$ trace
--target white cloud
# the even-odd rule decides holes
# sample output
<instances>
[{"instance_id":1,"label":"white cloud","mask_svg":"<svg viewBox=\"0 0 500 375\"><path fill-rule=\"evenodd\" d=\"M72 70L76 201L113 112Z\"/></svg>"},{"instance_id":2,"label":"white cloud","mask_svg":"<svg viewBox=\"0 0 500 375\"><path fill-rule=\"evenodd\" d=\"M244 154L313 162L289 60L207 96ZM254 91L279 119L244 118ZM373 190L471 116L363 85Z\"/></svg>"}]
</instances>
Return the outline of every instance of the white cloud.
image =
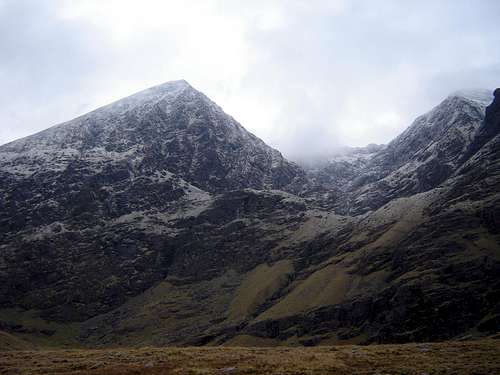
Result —
<instances>
[{"instance_id":1,"label":"white cloud","mask_svg":"<svg viewBox=\"0 0 500 375\"><path fill-rule=\"evenodd\" d=\"M406 2L395 1L293 0L198 0L0 0L0 102L0 143L27 135L147 87L169 80L183 78L217 102L248 129L292 157L328 150L340 144L361 145L372 142L387 142L408 126L414 117L429 109L451 91L468 86L493 88L500 73L500 27L495 17L500 11L500 4L492 0L471 1L457 0Z\"/></svg>"}]
</instances>

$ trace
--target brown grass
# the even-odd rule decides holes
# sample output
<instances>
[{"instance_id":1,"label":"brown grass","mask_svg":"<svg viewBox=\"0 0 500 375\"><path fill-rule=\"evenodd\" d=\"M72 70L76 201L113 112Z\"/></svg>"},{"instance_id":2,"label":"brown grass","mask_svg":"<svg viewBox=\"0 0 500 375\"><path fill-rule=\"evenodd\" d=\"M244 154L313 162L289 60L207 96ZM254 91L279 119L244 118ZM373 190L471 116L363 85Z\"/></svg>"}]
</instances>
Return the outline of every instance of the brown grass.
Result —
<instances>
[{"instance_id":1,"label":"brown grass","mask_svg":"<svg viewBox=\"0 0 500 375\"><path fill-rule=\"evenodd\" d=\"M265 374L300 375L323 374L500 374L500 340L483 340L481 341L422 344L324 347L308 348L229 348L225 347L199 348L158 348L90 350L18 351L0 352L0 374L67 374L118 375L141 374L155 375L186 374Z\"/></svg>"},{"instance_id":2,"label":"brown grass","mask_svg":"<svg viewBox=\"0 0 500 375\"><path fill-rule=\"evenodd\" d=\"M261 264L252 271L248 273L241 284L236 291L235 296L232 301L228 313L229 319L233 321L241 320L241 318L248 316L255 312L257 308L269 298L286 283L288 275L293 272L293 263L289 260L282 260L271 266L265 264Z\"/></svg>"},{"instance_id":3,"label":"brown grass","mask_svg":"<svg viewBox=\"0 0 500 375\"><path fill-rule=\"evenodd\" d=\"M287 295L282 300L259 316L257 320L276 319L292 315L325 305L334 305L341 302L347 291L350 280L344 269L335 265L330 265L312 274L305 280L299 284Z\"/></svg>"}]
</instances>

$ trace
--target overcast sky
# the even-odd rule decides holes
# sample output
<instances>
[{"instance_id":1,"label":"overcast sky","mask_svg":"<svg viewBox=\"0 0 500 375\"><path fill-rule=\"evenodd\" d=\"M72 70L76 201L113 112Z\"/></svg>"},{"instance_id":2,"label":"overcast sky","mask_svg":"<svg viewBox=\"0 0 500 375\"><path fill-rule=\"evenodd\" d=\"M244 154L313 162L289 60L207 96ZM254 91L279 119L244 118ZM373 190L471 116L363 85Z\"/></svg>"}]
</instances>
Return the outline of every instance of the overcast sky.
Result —
<instances>
[{"instance_id":1,"label":"overcast sky","mask_svg":"<svg viewBox=\"0 0 500 375\"><path fill-rule=\"evenodd\" d=\"M500 86L500 0L379 0L302 0L226 0L0 0L0 144L28 135L150 86L182 78L211 98L249 130L293 159L308 153L326 152L338 145L364 145L368 143L386 143L408 126L416 116L428 110L453 91L463 88L492 88Z\"/></svg>"}]
</instances>

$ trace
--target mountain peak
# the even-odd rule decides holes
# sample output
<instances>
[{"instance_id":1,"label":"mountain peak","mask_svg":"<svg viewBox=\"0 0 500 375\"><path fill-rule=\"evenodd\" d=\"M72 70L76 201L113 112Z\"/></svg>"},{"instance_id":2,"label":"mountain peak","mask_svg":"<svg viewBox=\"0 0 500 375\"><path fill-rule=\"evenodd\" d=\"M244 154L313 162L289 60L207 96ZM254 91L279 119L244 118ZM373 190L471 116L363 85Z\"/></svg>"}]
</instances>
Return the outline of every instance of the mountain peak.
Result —
<instances>
[{"instance_id":1,"label":"mountain peak","mask_svg":"<svg viewBox=\"0 0 500 375\"><path fill-rule=\"evenodd\" d=\"M111 104L111 106L118 104L118 105L123 104L127 105L141 103L152 101L156 102L165 99L172 99L178 96L182 92L187 89L195 90L187 81L183 80L175 80L173 81L168 81L158 85L154 86L148 88L135 93L125 98L119 100Z\"/></svg>"},{"instance_id":2,"label":"mountain peak","mask_svg":"<svg viewBox=\"0 0 500 375\"><path fill-rule=\"evenodd\" d=\"M167 81L163 83L154 86L149 89L161 89L165 90L182 89L190 87L192 88L192 87L186 80L182 79L178 80Z\"/></svg>"},{"instance_id":3,"label":"mountain peak","mask_svg":"<svg viewBox=\"0 0 500 375\"><path fill-rule=\"evenodd\" d=\"M493 97L492 91L488 89L462 89L454 92L449 95L449 97L457 97L462 98L476 102L484 105L488 105L492 101Z\"/></svg>"}]
</instances>

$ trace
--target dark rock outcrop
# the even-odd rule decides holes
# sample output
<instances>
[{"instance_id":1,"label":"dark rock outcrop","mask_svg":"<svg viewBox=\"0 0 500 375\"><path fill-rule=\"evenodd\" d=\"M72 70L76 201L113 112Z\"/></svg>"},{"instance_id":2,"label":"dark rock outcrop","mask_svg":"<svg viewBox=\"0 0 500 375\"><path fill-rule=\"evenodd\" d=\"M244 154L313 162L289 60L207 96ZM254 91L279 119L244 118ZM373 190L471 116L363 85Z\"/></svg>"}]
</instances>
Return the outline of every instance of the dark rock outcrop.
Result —
<instances>
[{"instance_id":1,"label":"dark rock outcrop","mask_svg":"<svg viewBox=\"0 0 500 375\"><path fill-rule=\"evenodd\" d=\"M483 125L479 128L476 136L474 140L471 144L467 153L465 154L463 159L464 161L471 157L485 145L489 141L494 137L500 133L500 90L498 87L494 92L494 99L492 103L487 107L485 111L485 116Z\"/></svg>"}]
</instances>

